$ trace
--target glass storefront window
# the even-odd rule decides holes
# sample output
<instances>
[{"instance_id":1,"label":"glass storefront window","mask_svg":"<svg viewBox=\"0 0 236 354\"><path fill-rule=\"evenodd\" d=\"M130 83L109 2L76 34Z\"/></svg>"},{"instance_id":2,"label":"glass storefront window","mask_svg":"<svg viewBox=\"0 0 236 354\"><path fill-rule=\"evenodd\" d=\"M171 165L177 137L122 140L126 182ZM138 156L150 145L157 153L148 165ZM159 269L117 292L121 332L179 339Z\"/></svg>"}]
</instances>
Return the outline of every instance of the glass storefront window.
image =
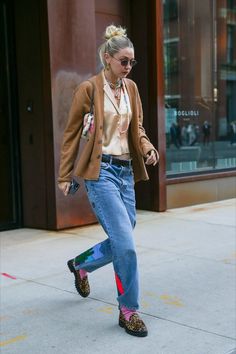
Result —
<instances>
[{"instance_id":1,"label":"glass storefront window","mask_svg":"<svg viewBox=\"0 0 236 354\"><path fill-rule=\"evenodd\" d=\"M164 58L165 80L165 107L167 154L167 176L189 173L215 171L236 168L236 0L163 0L164 12Z\"/></svg>"}]
</instances>

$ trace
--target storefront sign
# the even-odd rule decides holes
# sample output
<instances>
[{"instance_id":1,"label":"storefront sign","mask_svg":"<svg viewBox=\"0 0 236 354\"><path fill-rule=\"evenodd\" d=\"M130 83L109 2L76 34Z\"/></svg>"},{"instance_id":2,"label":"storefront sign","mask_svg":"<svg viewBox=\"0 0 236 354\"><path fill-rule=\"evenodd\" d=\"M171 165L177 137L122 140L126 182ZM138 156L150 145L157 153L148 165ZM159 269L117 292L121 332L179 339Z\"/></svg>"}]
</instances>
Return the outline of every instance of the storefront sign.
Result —
<instances>
[{"instance_id":1,"label":"storefront sign","mask_svg":"<svg viewBox=\"0 0 236 354\"><path fill-rule=\"evenodd\" d=\"M200 114L198 110L178 110L176 111L175 112L176 116L181 117L198 117Z\"/></svg>"}]
</instances>

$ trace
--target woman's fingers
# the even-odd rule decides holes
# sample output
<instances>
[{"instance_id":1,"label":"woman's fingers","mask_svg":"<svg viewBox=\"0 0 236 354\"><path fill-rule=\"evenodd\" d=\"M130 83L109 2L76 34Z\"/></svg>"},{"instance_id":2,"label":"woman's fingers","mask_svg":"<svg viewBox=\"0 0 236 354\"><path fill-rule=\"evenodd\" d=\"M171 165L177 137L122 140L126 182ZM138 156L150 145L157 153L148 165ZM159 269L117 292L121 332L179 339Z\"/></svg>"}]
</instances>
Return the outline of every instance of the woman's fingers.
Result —
<instances>
[{"instance_id":1,"label":"woman's fingers","mask_svg":"<svg viewBox=\"0 0 236 354\"><path fill-rule=\"evenodd\" d=\"M148 152L147 158L145 163L148 165L153 165L154 167L157 163L159 159L159 157L158 153L156 153L153 149L149 154Z\"/></svg>"},{"instance_id":2,"label":"woman's fingers","mask_svg":"<svg viewBox=\"0 0 236 354\"><path fill-rule=\"evenodd\" d=\"M64 191L64 195L67 196L69 191L70 183L71 182L66 182L65 188Z\"/></svg>"},{"instance_id":3,"label":"woman's fingers","mask_svg":"<svg viewBox=\"0 0 236 354\"><path fill-rule=\"evenodd\" d=\"M70 183L71 182L62 182L58 184L59 189L62 191L65 196L67 196L69 191Z\"/></svg>"}]
</instances>

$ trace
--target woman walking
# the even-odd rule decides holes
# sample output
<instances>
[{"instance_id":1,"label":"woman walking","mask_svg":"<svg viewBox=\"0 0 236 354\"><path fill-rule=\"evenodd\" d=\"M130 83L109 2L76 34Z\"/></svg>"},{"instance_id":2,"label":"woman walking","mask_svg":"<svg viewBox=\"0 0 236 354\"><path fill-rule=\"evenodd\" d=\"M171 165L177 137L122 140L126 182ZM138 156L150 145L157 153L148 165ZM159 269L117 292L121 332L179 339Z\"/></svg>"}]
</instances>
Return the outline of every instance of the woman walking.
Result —
<instances>
[{"instance_id":1,"label":"woman walking","mask_svg":"<svg viewBox=\"0 0 236 354\"><path fill-rule=\"evenodd\" d=\"M136 219L134 183L140 180L148 180L145 164L155 166L159 159L158 153L149 140L142 125L142 108L137 86L132 80L126 78L135 64L133 44L127 36L124 28L111 25L106 28L105 35L105 40L99 50L100 58L104 68L99 74L80 84L75 93L63 139L58 182L59 187L66 196L68 193L80 142L81 136L85 136L87 140L75 169L74 174L84 179L89 200L96 216L109 238L98 244L74 258L68 261L68 267L75 277L75 286L81 296L86 297L91 293L87 274L111 262L113 263L118 294L117 298L120 312L119 319L119 325L125 328L126 332L132 335L143 337L147 335L147 329L137 312L139 305L139 281L137 261L133 235ZM94 115L90 114L92 105Z\"/></svg>"}]
</instances>

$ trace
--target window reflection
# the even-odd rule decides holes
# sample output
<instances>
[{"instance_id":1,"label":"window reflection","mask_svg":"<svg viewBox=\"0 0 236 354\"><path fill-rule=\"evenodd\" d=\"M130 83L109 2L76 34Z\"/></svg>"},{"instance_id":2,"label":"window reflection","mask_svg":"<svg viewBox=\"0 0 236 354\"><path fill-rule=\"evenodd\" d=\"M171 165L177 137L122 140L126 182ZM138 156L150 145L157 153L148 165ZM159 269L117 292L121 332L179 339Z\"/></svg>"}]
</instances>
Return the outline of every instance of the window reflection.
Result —
<instances>
[{"instance_id":1,"label":"window reflection","mask_svg":"<svg viewBox=\"0 0 236 354\"><path fill-rule=\"evenodd\" d=\"M166 136L167 144L167 174L172 175L183 173L193 173L232 168L236 168L236 0L206 0L202 2L195 0L163 0L164 12L164 53L165 87Z\"/></svg>"}]
</instances>

